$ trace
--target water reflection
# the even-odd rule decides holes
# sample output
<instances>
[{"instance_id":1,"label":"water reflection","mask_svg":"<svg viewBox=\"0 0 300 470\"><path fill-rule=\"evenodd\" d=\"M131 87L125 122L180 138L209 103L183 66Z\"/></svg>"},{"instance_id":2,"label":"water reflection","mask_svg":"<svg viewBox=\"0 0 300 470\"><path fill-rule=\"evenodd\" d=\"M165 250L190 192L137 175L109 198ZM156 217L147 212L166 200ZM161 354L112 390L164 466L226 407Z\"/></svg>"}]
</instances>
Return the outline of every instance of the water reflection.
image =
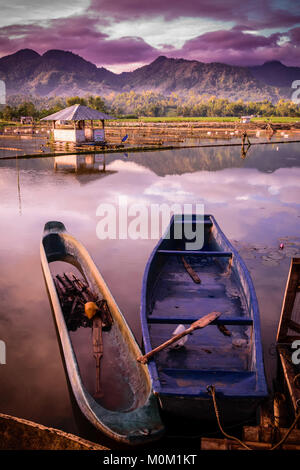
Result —
<instances>
[{"instance_id":1,"label":"water reflection","mask_svg":"<svg viewBox=\"0 0 300 470\"><path fill-rule=\"evenodd\" d=\"M46 142L46 139L42 137L24 136L0 136L0 158L6 157L10 157L16 155L20 156L26 154L31 154L40 153L42 146L44 146Z\"/></svg>"},{"instance_id":2,"label":"water reflection","mask_svg":"<svg viewBox=\"0 0 300 470\"><path fill-rule=\"evenodd\" d=\"M73 155L59 156L54 158L54 172L62 172L74 174L74 175L80 184L87 184L93 180L105 177L110 175L116 173L116 171L106 169L106 155L90 154L92 155Z\"/></svg>"},{"instance_id":3,"label":"water reflection","mask_svg":"<svg viewBox=\"0 0 300 470\"><path fill-rule=\"evenodd\" d=\"M45 222L49 220L62 220L68 230L84 243L94 259L139 342L141 338L139 311L141 283L145 264L157 240L99 240L96 235L97 207L104 202L118 204L119 195L126 195L129 203L143 203L148 207L153 203L204 203L206 212L214 214L225 233L240 250L252 275L260 305L263 343L269 384L275 372L275 358L272 347L274 341L289 264L289 250L299 249L292 237L300 237L300 152L297 144L276 144L251 147L245 160L241 159L240 147L177 150L171 151L106 155L105 162L103 155L42 158L32 160L0 161L0 214L1 220L0 269L0 339L5 341L7 346L7 365L0 367L1 381L0 395L2 411L74 432L78 430L74 419L50 308L40 268L39 244ZM280 239L290 237L280 259L276 259ZM262 252L252 249L259 245Z\"/></svg>"}]
</instances>

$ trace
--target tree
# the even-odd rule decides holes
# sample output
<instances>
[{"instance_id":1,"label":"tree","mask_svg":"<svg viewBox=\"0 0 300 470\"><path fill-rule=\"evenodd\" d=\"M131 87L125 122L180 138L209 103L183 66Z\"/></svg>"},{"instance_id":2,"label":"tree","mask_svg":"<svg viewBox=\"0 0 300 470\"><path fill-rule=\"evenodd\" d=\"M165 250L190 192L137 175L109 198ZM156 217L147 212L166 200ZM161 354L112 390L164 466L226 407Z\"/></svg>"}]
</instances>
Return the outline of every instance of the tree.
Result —
<instances>
[{"instance_id":1,"label":"tree","mask_svg":"<svg viewBox=\"0 0 300 470\"><path fill-rule=\"evenodd\" d=\"M5 120L10 120L16 117L15 110L15 109L10 106L6 105L8 106L5 106L2 112L2 118Z\"/></svg>"},{"instance_id":2,"label":"tree","mask_svg":"<svg viewBox=\"0 0 300 470\"><path fill-rule=\"evenodd\" d=\"M93 95L89 96L87 102L90 107L101 112L107 113L108 111L105 101L100 97L102 96L91 96Z\"/></svg>"},{"instance_id":3,"label":"tree","mask_svg":"<svg viewBox=\"0 0 300 470\"><path fill-rule=\"evenodd\" d=\"M37 111L34 104L31 102L24 101L19 107L18 106L17 113L18 117L25 116L37 117Z\"/></svg>"},{"instance_id":4,"label":"tree","mask_svg":"<svg viewBox=\"0 0 300 470\"><path fill-rule=\"evenodd\" d=\"M70 97L66 99L66 103L68 107L73 105L78 104L85 106L87 106L87 103L85 99L81 97L77 96L73 96L75 97Z\"/></svg>"}]
</instances>

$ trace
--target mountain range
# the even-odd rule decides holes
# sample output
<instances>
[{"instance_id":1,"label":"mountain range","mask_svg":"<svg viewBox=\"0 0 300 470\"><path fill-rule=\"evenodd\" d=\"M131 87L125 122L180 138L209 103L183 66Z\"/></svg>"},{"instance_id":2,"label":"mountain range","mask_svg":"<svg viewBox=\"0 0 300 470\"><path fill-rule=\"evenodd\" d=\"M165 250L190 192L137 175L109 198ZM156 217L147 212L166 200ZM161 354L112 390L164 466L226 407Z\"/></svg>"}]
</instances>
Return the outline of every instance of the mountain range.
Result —
<instances>
[{"instance_id":1,"label":"mountain range","mask_svg":"<svg viewBox=\"0 0 300 470\"><path fill-rule=\"evenodd\" d=\"M116 74L103 67L98 67L94 64L71 52L60 50L50 50L42 55L31 49L21 49L17 53L0 58L0 79L5 81L8 95L18 94L40 96L68 96L94 94L105 96L112 92L118 93L131 91L140 92L150 90L167 96L173 92L183 96L189 93L212 95L233 100L239 99L256 101L264 99L268 99L274 102L281 98L290 98L292 92L291 85L293 81L300 78L300 67L288 67L277 61L267 62L262 65L248 67L234 66L221 63L204 63L194 60L177 59L160 56L151 63L133 71Z\"/></svg>"}]
</instances>

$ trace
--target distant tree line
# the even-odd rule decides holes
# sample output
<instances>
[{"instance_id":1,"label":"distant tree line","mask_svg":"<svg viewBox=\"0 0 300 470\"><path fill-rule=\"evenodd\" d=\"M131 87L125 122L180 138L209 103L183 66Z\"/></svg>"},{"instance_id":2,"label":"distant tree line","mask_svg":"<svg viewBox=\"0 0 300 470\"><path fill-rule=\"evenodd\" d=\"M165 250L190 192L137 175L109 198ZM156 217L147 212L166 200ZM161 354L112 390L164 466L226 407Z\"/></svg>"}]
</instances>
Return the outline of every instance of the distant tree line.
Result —
<instances>
[{"instance_id":1,"label":"distant tree line","mask_svg":"<svg viewBox=\"0 0 300 470\"><path fill-rule=\"evenodd\" d=\"M90 96L82 97L76 96L65 98L44 98L30 97L26 99L17 95L9 98L8 104L0 111L0 118L4 120L20 119L21 116L31 116L36 119L40 119L45 116L56 112L68 106L79 103L120 118L129 117L170 117L174 116L193 117L225 117L247 115L252 115L265 117L276 116L300 117L300 106L288 100L281 99L275 104L267 100L256 102L239 100L233 101L213 96L197 95L190 93L183 97L174 93L167 97L150 91L139 93L131 91L118 94L112 93L104 98L100 96Z\"/></svg>"}]
</instances>

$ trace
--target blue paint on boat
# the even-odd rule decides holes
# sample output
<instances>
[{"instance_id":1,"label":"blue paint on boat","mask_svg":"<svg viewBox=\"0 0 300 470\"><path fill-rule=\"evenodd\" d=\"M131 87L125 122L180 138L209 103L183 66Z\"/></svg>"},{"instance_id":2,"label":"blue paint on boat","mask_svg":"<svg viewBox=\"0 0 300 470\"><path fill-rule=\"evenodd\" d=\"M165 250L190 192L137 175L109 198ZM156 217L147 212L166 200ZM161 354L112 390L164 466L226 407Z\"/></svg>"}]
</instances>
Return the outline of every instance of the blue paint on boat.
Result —
<instances>
[{"instance_id":1,"label":"blue paint on boat","mask_svg":"<svg viewBox=\"0 0 300 470\"><path fill-rule=\"evenodd\" d=\"M162 408L166 411L178 415L206 420L215 420L211 397L206 387L214 384L220 405L222 416L225 422L234 422L254 416L260 403L268 394L264 370L260 326L259 309L254 287L247 267L237 251L225 236L212 215L206 215L199 221L198 216L192 215L188 218L176 215L171 218L168 229L153 251L146 266L143 281L141 301L141 318L144 347L146 353L171 337L176 326L181 323L187 328L191 323L212 311L219 311L223 314L214 322L202 330L194 332L183 347L176 349L166 349L153 356L148 365L155 394L159 397ZM202 224L204 232L204 244L200 250L185 250L187 239L183 235L181 239L176 239L174 226L181 223ZM182 262L182 255L200 278L200 285L192 281ZM232 336L224 336L217 327L225 324Z\"/></svg>"}]
</instances>

